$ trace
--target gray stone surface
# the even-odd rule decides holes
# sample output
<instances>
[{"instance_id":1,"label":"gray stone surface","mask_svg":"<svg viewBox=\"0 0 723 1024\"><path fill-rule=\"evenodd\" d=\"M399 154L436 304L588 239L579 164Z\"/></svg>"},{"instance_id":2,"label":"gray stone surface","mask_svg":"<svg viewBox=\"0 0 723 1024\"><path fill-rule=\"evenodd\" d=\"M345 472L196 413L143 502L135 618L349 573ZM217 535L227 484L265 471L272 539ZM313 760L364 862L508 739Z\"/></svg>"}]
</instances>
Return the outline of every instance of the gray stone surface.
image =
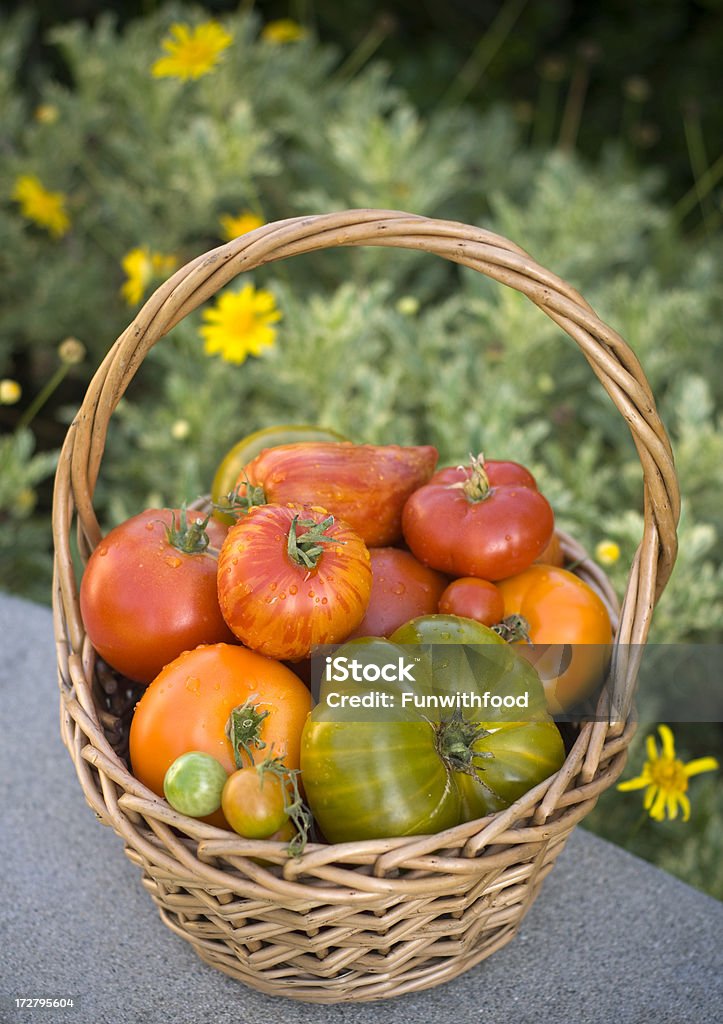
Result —
<instances>
[{"instance_id":1,"label":"gray stone surface","mask_svg":"<svg viewBox=\"0 0 723 1024\"><path fill-rule=\"evenodd\" d=\"M462 977L434 990L383 1002L323 1007L263 996L203 964L188 945L165 927L114 833L100 825L87 805L58 732L58 703L51 616L47 609L0 595L0 686L2 698L2 897L0 979L0 1022L66 1021L70 1024L197 1024L254 1024L312 1022L370 1024L377 1021L540 1024L681 1024L723 1021L722 939L723 906L658 870L579 829L573 835L514 941ZM15 997L76 997L74 1010L16 1010Z\"/></svg>"}]
</instances>

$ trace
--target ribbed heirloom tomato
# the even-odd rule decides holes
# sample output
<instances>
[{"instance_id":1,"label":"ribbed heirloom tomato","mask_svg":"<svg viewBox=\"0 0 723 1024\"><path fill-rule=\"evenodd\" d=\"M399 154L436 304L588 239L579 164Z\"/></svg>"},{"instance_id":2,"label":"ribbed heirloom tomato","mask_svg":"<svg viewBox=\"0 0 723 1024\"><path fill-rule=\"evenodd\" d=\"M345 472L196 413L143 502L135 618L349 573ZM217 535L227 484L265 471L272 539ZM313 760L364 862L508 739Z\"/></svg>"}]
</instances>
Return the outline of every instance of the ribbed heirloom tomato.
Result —
<instances>
[{"instance_id":1,"label":"ribbed heirloom tomato","mask_svg":"<svg viewBox=\"0 0 723 1024\"><path fill-rule=\"evenodd\" d=\"M303 727L300 768L309 805L327 840L337 842L433 833L500 810L561 767L565 755L560 733L546 711L543 689L533 669L493 631L474 621L450 616L427 616L413 621L394 633L391 639L356 639L344 645L335 655L379 670L371 692L377 704L364 705L370 694L370 684L348 678L341 681L324 676L319 701ZM484 693L500 702L501 707L450 706L457 692L484 700ZM415 681L384 681L383 668L399 664L400 658L410 667ZM434 697L447 698L447 705L432 707Z\"/></svg>"},{"instance_id":2,"label":"ribbed heirloom tomato","mask_svg":"<svg viewBox=\"0 0 723 1024\"><path fill-rule=\"evenodd\" d=\"M360 536L345 523L321 509L291 505L285 506L268 504L253 507L230 529L219 556L218 579L219 600L224 617L234 634L247 646L270 657L292 661L306 658L315 644L333 644L344 640L361 621L368 605L372 579L369 552Z\"/></svg>"},{"instance_id":3,"label":"ribbed heirloom tomato","mask_svg":"<svg viewBox=\"0 0 723 1024\"><path fill-rule=\"evenodd\" d=\"M213 479L211 490L211 500L215 506L214 517L227 525L232 525L236 520L236 516L222 511L222 507L228 502L229 495L234 491L244 467L265 450L283 445L314 441L339 442L348 440L344 437L331 429L304 424L291 424L268 427L254 432L241 439L228 451L219 464Z\"/></svg>"},{"instance_id":4,"label":"ribbed heirloom tomato","mask_svg":"<svg viewBox=\"0 0 723 1024\"><path fill-rule=\"evenodd\" d=\"M215 644L202 646L183 654L168 665L147 688L136 707L130 728L130 756L133 773L142 783L162 797L165 773L178 757L192 751L209 754L218 760L228 774L236 772L237 764L230 736L237 736L249 765L262 761L271 753L282 760L289 770L298 769L300 734L311 705L310 692L290 669L239 645ZM206 819L222 827L228 827L223 814L219 811ZM233 711L236 732L230 730Z\"/></svg>"},{"instance_id":5,"label":"ribbed heirloom tomato","mask_svg":"<svg viewBox=\"0 0 723 1024\"><path fill-rule=\"evenodd\" d=\"M247 465L238 480L239 490L246 483L263 490L265 501L282 504L289 502L322 507L351 526L371 548L392 545L401 538L401 517L404 504L409 495L431 477L439 455L433 446L361 445L349 443L310 442L285 445L265 450Z\"/></svg>"}]
</instances>

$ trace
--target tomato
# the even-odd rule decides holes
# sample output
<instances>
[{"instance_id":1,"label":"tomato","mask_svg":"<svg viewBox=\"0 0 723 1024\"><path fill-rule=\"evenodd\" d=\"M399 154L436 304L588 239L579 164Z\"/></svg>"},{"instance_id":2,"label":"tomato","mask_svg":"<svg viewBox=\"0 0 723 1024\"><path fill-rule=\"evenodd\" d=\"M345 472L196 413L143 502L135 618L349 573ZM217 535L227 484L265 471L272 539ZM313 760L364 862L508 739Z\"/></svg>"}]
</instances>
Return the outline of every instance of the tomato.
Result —
<instances>
[{"instance_id":1,"label":"tomato","mask_svg":"<svg viewBox=\"0 0 723 1024\"><path fill-rule=\"evenodd\" d=\"M166 509L149 509L131 518L113 529L102 539L88 561L80 586L80 604L83 621L93 648L115 669L137 682L149 683L165 665L184 651L203 643L230 641L233 637L221 614L216 590L217 552L208 549L208 535L199 527L203 520L202 514ZM215 526L219 540L223 529Z\"/></svg>"},{"instance_id":2,"label":"tomato","mask_svg":"<svg viewBox=\"0 0 723 1024\"><path fill-rule=\"evenodd\" d=\"M365 616L359 626L351 632L350 637L372 636L377 637L389 636L394 630L412 618L435 612L439 598L446 585L446 578L418 562L411 553L393 548L372 548L370 552L372 575L371 595Z\"/></svg>"},{"instance_id":3,"label":"tomato","mask_svg":"<svg viewBox=\"0 0 723 1024\"><path fill-rule=\"evenodd\" d=\"M308 803L327 840L337 842L433 833L504 808L563 765L564 749L560 733L546 711L543 690L534 670L493 632L475 621L443 616L419 617L393 635L407 637L410 647L385 639L358 639L345 644L338 654L370 666L395 665L402 659L413 668L414 681L369 682L324 678L318 703L304 725L301 744L301 768ZM385 706L338 707L340 700L390 700ZM481 706L492 699L500 701L500 710Z\"/></svg>"},{"instance_id":4,"label":"tomato","mask_svg":"<svg viewBox=\"0 0 723 1024\"><path fill-rule=\"evenodd\" d=\"M241 491L246 481L253 486L262 488L267 502L284 504L288 502L321 507L348 523L371 548L389 546L400 539L402 508L409 495L431 477L437 461L437 450L431 446L403 447L394 445L380 446L314 442L285 445L265 450L247 465L237 482Z\"/></svg>"},{"instance_id":5,"label":"tomato","mask_svg":"<svg viewBox=\"0 0 723 1024\"><path fill-rule=\"evenodd\" d=\"M232 829L245 838L254 839L263 839L271 837L285 825L289 819L286 809L287 800L283 780L277 775L261 771L259 766L241 768L229 776L224 788L221 801L223 812Z\"/></svg>"},{"instance_id":6,"label":"tomato","mask_svg":"<svg viewBox=\"0 0 723 1024\"><path fill-rule=\"evenodd\" d=\"M243 647L229 644L204 645L184 653L167 666L146 689L136 707L130 727L130 757L133 773L148 788L162 797L165 773L177 757L189 751L199 751L215 756L228 775L237 769L234 747L226 731L234 709L244 709L233 721L247 723L244 757L255 763L271 753L283 759L289 769L298 768L300 733L311 706L311 697L307 688L288 668ZM222 827L228 827L225 819L219 811L208 820Z\"/></svg>"},{"instance_id":7,"label":"tomato","mask_svg":"<svg viewBox=\"0 0 723 1024\"><path fill-rule=\"evenodd\" d=\"M292 424L268 427L248 435L236 443L226 454L221 461L214 476L211 491L211 500L215 506L222 506L235 487L244 467L265 449L293 443L315 441L343 441L348 440L333 430L309 425ZM236 517L216 509L213 518L230 526L236 521Z\"/></svg>"},{"instance_id":8,"label":"tomato","mask_svg":"<svg viewBox=\"0 0 723 1024\"><path fill-rule=\"evenodd\" d=\"M202 817L212 814L221 807L221 796L226 782L229 777L220 762L210 755L199 751L190 751L180 756L173 762L164 776L163 789L167 801L175 810L192 817Z\"/></svg>"},{"instance_id":9,"label":"tomato","mask_svg":"<svg viewBox=\"0 0 723 1024\"><path fill-rule=\"evenodd\" d=\"M223 615L235 635L248 647L274 658L293 660L306 658L315 644L334 644L344 639L361 621L368 605L372 579L369 553L363 541L349 526L320 509L268 504L254 507L230 529L219 556L218 593Z\"/></svg>"},{"instance_id":10,"label":"tomato","mask_svg":"<svg viewBox=\"0 0 723 1024\"><path fill-rule=\"evenodd\" d=\"M538 565L497 584L504 601L504 617L522 617L525 636L519 639L521 653L534 663L543 683L550 708L555 712L565 709L587 694L603 677L609 660L612 635L610 616L602 600L590 586L569 571L557 567Z\"/></svg>"},{"instance_id":11,"label":"tomato","mask_svg":"<svg viewBox=\"0 0 723 1024\"><path fill-rule=\"evenodd\" d=\"M455 615L476 620L487 626L494 626L504 616L504 602L501 594L494 583L474 577L462 577L451 582L440 597L438 607L440 614Z\"/></svg>"},{"instance_id":12,"label":"tomato","mask_svg":"<svg viewBox=\"0 0 723 1024\"><path fill-rule=\"evenodd\" d=\"M455 577L472 576L495 581L522 571L538 557L547 545L553 532L554 518L548 502L538 491L533 477L524 467L512 462L482 461L481 456L466 467L443 469L410 496L404 507L402 521L404 537L413 554L424 564Z\"/></svg>"},{"instance_id":13,"label":"tomato","mask_svg":"<svg viewBox=\"0 0 723 1024\"><path fill-rule=\"evenodd\" d=\"M559 535L554 531L548 544L536 560L534 564L541 564L554 566L562 568L565 564L565 557Z\"/></svg>"}]
</instances>

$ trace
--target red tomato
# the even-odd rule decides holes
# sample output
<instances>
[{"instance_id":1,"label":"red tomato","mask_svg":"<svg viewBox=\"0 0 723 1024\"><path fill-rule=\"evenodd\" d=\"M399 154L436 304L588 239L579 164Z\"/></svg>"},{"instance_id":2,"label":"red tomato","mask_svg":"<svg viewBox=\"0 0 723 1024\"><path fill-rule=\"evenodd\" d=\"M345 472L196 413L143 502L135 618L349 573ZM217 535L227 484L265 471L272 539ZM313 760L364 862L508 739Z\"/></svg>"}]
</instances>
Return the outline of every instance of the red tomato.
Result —
<instances>
[{"instance_id":1,"label":"red tomato","mask_svg":"<svg viewBox=\"0 0 723 1024\"><path fill-rule=\"evenodd\" d=\"M462 577L450 583L439 599L438 609L441 614L454 615L475 620L489 626L497 624L504 617L504 603L502 595L494 583L474 577Z\"/></svg>"},{"instance_id":2,"label":"red tomato","mask_svg":"<svg viewBox=\"0 0 723 1024\"><path fill-rule=\"evenodd\" d=\"M298 768L301 731L312 703L309 690L287 667L238 645L216 644L201 646L186 652L169 664L147 688L136 707L130 729L130 760L135 777L159 796L163 796L163 781L168 768L181 755L190 751L199 751L215 757L230 775L238 767L226 729L232 710L252 705L255 715L252 731L264 746L256 746L252 738L248 746L254 764L264 760L272 751L290 769ZM205 819L227 828L220 811Z\"/></svg>"},{"instance_id":3,"label":"red tomato","mask_svg":"<svg viewBox=\"0 0 723 1024\"><path fill-rule=\"evenodd\" d=\"M216 591L217 552L207 549L208 537L202 536L197 521L203 521L201 514L177 510L149 509L117 526L106 535L90 557L81 582L80 604L83 621L93 647L115 669L137 682L149 683L163 667L182 652L203 643L213 643L234 639L221 614ZM214 540L221 540L223 527L216 523ZM184 515L189 521L184 532Z\"/></svg>"},{"instance_id":4,"label":"red tomato","mask_svg":"<svg viewBox=\"0 0 723 1024\"><path fill-rule=\"evenodd\" d=\"M365 616L357 628L351 632L350 637L387 637L399 627L414 618L436 612L438 600L447 582L445 577L421 564L409 552L393 548L372 548L370 552L372 573L371 595Z\"/></svg>"},{"instance_id":5,"label":"red tomato","mask_svg":"<svg viewBox=\"0 0 723 1024\"><path fill-rule=\"evenodd\" d=\"M521 625L527 639L520 639L520 653L534 664L545 688L548 705L553 712L566 708L585 695L602 677L608 661L612 632L609 614L602 600L589 585L569 571L553 566L534 565L520 574L500 582L498 587L504 601L504 617L522 617Z\"/></svg>"},{"instance_id":6,"label":"red tomato","mask_svg":"<svg viewBox=\"0 0 723 1024\"><path fill-rule=\"evenodd\" d=\"M413 554L424 564L455 577L472 576L494 581L516 574L529 566L548 544L554 528L553 512L547 501L538 491L533 477L524 467L512 462L482 461L481 457L467 467L443 469L434 475L428 484L415 491L405 503L402 520L404 537Z\"/></svg>"},{"instance_id":7,"label":"red tomato","mask_svg":"<svg viewBox=\"0 0 723 1024\"><path fill-rule=\"evenodd\" d=\"M264 450L245 467L236 484L241 490L246 482L261 487L268 502L283 504L288 502L321 507L348 523L370 547L388 546L401 539L401 511L408 496L432 476L438 457L437 450L430 446L415 447L358 445L350 443L309 442L283 445Z\"/></svg>"},{"instance_id":8,"label":"red tomato","mask_svg":"<svg viewBox=\"0 0 723 1024\"><path fill-rule=\"evenodd\" d=\"M336 644L347 637L363 618L369 601L372 579L369 551L361 538L345 523L317 508L269 504L253 507L229 532L219 555L218 592L223 615L235 635L250 648L274 658L295 660L307 657L315 644Z\"/></svg>"}]
</instances>

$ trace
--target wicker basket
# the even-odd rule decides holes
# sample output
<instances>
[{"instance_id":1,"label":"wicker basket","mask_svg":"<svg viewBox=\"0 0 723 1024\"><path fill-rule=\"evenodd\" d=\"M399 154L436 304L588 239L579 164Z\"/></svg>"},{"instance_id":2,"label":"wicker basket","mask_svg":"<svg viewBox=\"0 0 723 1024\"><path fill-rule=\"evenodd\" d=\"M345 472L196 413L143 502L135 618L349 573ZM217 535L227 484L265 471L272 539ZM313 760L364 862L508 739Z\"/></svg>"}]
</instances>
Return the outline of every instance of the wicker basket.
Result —
<instances>
[{"instance_id":1,"label":"wicker basket","mask_svg":"<svg viewBox=\"0 0 723 1024\"><path fill-rule=\"evenodd\" d=\"M192 943L202 960L266 993L321 1003L378 999L430 987L460 974L511 940L570 832L621 773L634 727L632 705L637 666L634 653L645 641L653 607L669 576L675 557L679 496L670 445L642 369L626 343L599 319L581 296L506 239L474 227L391 211L354 210L271 223L193 260L156 291L102 361L67 436L57 470L53 522L55 546L54 611L61 697L61 729L89 805L123 839L128 856L136 863L166 925ZM599 380L629 424L644 472L644 534L633 563L617 627L611 674L619 713L612 721L588 722L581 727L561 770L501 813L430 836L310 846L301 858L289 859L284 844L248 841L177 813L133 777L122 754L134 692L97 663L82 623L69 538L75 523L81 556L86 558L102 536L91 504L110 416L150 348L176 324L238 274L279 259L330 247L376 245L422 250L470 267L527 295L579 345ZM568 537L567 555L582 560L578 570L612 606L615 599L603 574Z\"/></svg>"}]
</instances>

